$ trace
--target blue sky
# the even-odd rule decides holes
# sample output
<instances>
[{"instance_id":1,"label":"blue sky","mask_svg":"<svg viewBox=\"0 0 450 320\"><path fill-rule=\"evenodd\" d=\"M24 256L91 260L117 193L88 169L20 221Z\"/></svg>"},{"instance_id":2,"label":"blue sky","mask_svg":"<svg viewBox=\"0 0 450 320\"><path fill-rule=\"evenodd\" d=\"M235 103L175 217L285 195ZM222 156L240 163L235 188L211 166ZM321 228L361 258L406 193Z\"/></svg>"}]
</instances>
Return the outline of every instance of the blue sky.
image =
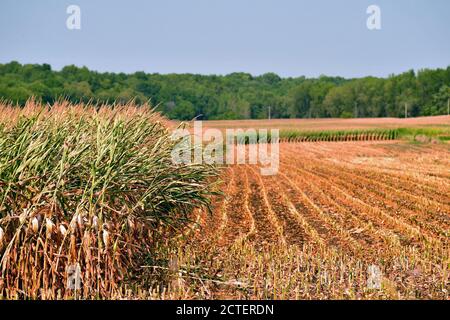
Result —
<instances>
[{"instance_id":1,"label":"blue sky","mask_svg":"<svg viewBox=\"0 0 450 320\"><path fill-rule=\"evenodd\" d=\"M50 63L55 70L69 64L84 65L94 70L128 73L138 71L165 73L227 74L233 72L248 72L256 75L268 72L275 72L282 76L300 76L315 77L322 74L358 77L370 75L383 76L412 69L446 67L450 64L450 0L309 0L130 0L126 1L100 0L0 0L0 63L16 60L22 63ZM66 9L71 3L81 7L81 30L67 30L66 25ZM374 3L381 8L382 30L368 31L366 8Z\"/></svg>"}]
</instances>

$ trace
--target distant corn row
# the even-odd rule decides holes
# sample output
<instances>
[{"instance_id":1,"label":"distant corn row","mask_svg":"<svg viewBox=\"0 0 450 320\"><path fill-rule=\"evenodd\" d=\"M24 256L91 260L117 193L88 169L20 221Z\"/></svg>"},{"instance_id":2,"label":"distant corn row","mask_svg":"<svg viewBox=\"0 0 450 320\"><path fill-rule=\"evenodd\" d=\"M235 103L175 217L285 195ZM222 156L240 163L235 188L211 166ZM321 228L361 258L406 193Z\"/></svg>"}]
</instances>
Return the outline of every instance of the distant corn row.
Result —
<instances>
[{"instance_id":1,"label":"distant corn row","mask_svg":"<svg viewBox=\"0 0 450 320\"><path fill-rule=\"evenodd\" d=\"M374 130L359 130L327 131L308 132L294 131L280 131L280 141L285 142L310 142L325 141L329 142L350 141L366 141L389 140L395 140L398 136L398 129L392 129L386 130L380 129Z\"/></svg>"},{"instance_id":2,"label":"distant corn row","mask_svg":"<svg viewBox=\"0 0 450 320\"><path fill-rule=\"evenodd\" d=\"M167 241L168 232L183 225L194 208L209 206L210 184L208 179L216 174L215 168L207 165L174 165L170 154L177 141L172 141L162 118L147 106L98 106L72 105L62 102L48 108L30 101L23 110L0 103L0 298L54 299L59 298L106 298L114 296L124 280L131 277L142 259L147 258L161 241ZM79 267L80 279L76 278Z\"/></svg>"},{"instance_id":3,"label":"distant corn row","mask_svg":"<svg viewBox=\"0 0 450 320\"><path fill-rule=\"evenodd\" d=\"M280 130L278 138L273 137L269 131L266 137L261 138L258 133L244 134L237 135L237 143L242 144L249 144L261 141L275 142L275 139L280 142L332 142L355 141L369 141L392 140L399 138L399 129L372 129L370 130L346 130L336 131L332 130L326 131L310 131L310 132L298 130Z\"/></svg>"}]
</instances>

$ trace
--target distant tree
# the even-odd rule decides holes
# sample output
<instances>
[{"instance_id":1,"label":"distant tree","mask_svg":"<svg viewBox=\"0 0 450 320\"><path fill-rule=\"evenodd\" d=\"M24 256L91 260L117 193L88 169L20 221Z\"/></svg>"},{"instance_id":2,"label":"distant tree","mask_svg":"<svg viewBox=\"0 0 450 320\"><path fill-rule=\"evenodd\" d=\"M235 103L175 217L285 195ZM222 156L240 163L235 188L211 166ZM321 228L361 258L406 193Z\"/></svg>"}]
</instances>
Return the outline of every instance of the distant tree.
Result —
<instances>
[{"instance_id":1,"label":"distant tree","mask_svg":"<svg viewBox=\"0 0 450 320\"><path fill-rule=\"evenodd\" d=\"M73 101L88 101L93 96L89 83L86 81L80 81L82 82L67 83L64 87L63 94L67 97Z\"/></svg>"},{"instance_id":2,"label":"distant tree","mask_svg":"<svg viewBox=\"0 0 450 320\"><path fill-rule=\"evenodd\" d=\"M24 105L29 98L33 95L33 92L24 87L20 86L10 87L5 87L0 85L0 97L7 100L17 103L21 105Z\"/></svg>"},{"instance_id":3,"label":"distant tree","mask_svg":"<svg viewBox=\"0 0 450 320\"><path fill-rule=\"evenodd\" d=\"M188 101L186 101L182 100L182 101L177 102L169 114L171 118L182 120L191 120L195 118L196 117L194 105Z\"/></svg>"},{"instance_id":4,"label":"distant tree","mask_svg":"<svg viewBox=\"0 0 450 320\"><path fill-rule=\"evenodd\" d=\"M278 84L278 83L283 80L276 74L274 73L266 73L257 78L259 80L260 80L264 83L272 86Z\"/></svg>"},{"instance_id":5,"label":"distant tree","mask_svg":"<svg viewBox=\"0 0 450 320\"><path fill-rule=\"evenodd\" d=\"M430 105L425 110L427 115L444 115L449 113L450 95L450 86L448 85L443 85L439 90L439 91L432 96L432 101Z\"/></svg>"},{"instance_id":6,"label":"distant tree","mask_svg":"<svg viewBox=\"0 0 450 320\"><path fill-rule=\"evenodd\" d=\"M289 112L291 118L303 118L310 117L311 100L312 100L311 94L310 92L311 88L311 84L308 82L304 82L294 90L293 95L293 99L291 107Z\"/></svg>"},{"instance_id":7,"label":"distant tree","mask_svg":"<svg viewBox=\"0 0 450 320\"><path fill-rule=\"evenodd\" d=\"M250 74L241 72L233 73L225 76L215 75L206 76L193 74L148 74L142 71L131 74L119 73L102 73L91 71L85 67L67 66L60 71L54 71L49 64L24 64L13 61L6 64L0 64L0 98L11 100L23 105L31 95L46 102L51 102L62 96L75 102L92 100L98 102L111 103L115 101L126 102L133 99L140 104L149 100L170 118L186 120L201 115L202 119L263 119L268 117L269 107L272 118L347 117L351 114L354 117L403 117L406 104L409 116L445 114L448 98L448 89L450 85L450 66L445 69L410 71L384 78L369 77L357 79L345 79L341 77L329 77L323 75L316 79L296 78L282 78L274 73L268 73L255 77Z\"/></svg>"}]
</instances>

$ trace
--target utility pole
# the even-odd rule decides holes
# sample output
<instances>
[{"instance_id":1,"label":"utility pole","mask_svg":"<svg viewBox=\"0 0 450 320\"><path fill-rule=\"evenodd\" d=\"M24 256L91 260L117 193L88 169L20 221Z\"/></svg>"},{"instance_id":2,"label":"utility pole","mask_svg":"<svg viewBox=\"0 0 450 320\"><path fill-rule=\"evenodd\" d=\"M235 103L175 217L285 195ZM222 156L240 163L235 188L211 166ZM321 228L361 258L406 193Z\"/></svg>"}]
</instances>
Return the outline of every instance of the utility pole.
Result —
<instances>
[{"instance_id":1,"label":"utility pole","mask_svg":"<svg viewBox=\"0 0 450 320\"><path fill-rule=\"evenodd\" d=\"M271 106L268 106L268 119L271 120Z\"/></svg>"},{"instance_id":2,"label":"utility pole","mask_svg":"<svg viewBox=\"0 0 450 320\"><path fill-rule=\"evenodd\" d=\"M447 115L450 115L450 98L448 98L447 109Z\"/></svg>"},{"instance_id":3,"label":"utility pole","mask_svg":"<svg viewBox=\"0 0 450 320\"><path fill-rule=\"evenodd\" d=\"M409 117L407 115L408 110L407 103L405 103L405 118Z\"/></svg>"}]
</instances>

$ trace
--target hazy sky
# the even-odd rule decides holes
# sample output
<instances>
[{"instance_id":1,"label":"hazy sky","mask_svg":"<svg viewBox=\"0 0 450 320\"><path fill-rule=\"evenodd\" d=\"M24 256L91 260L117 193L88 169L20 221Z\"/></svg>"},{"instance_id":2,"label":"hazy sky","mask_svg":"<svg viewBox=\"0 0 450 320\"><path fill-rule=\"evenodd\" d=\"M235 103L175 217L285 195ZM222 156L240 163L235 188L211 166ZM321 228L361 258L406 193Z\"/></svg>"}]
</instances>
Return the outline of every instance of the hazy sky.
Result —
<instances>
[{"instance_id":1,"label":"hazy sky","mask_svg":"<svg viewBox=\"0 0 450 320\"><path fill-rule=\"evenodd\" d=\"M0 63L16 60L22 63L50 63L55 70L71 63L100 71L179 73L224 74L241 71L256 74L275 72L283 76L302 76L314 77L321 74L357 77L369 75L384 76L412 69L446 67L450 64L450 0L444 0L240 0L131 0L123 1L101 0L0 0ZM372 32L366 28L366 8L374 3L381 8L382 30ZM71 3L81 7L81 30L67 30L66 25L66 9Z\"/></svg>"}]
</instances>

